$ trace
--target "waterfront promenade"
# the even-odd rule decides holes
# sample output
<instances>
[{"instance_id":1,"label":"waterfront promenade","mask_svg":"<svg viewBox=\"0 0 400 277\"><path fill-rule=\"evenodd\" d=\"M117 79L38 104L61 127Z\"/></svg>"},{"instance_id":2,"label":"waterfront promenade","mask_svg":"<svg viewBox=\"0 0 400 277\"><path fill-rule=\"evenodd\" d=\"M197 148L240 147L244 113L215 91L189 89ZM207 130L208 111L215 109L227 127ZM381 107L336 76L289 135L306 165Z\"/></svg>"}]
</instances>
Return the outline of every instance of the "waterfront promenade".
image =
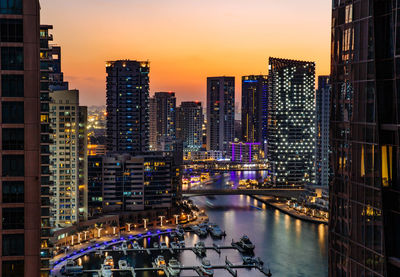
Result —
<instances>
[{"instance_id":1,"label":"waterfront promenade","mask_svg":"<svg viewBox=\"0 0 400 277\"><path fill-rule=\"evenodd\" d=\"M292 208L290 208L284 203L274 201L273 198L265 196L258 196L253 195L252 197L257 200L259 201L275 208L282 212L287 214L295 218L306 221L319 224L323 224L327 225L328 223L328 219L325 219L313 217L299 212Z\"/></svg>"}]
</instances>

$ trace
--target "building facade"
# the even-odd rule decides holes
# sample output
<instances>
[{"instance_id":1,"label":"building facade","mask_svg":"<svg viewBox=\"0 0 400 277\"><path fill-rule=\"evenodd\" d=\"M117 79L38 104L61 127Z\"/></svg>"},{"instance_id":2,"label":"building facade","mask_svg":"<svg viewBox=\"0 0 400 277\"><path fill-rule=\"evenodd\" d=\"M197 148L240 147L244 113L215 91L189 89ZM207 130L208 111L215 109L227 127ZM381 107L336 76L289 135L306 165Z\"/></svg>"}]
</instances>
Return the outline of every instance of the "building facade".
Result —
<instances>
[{"instance_id":1,"label":"building facade","mask_svg":"<svg viewBox=\"0 0 400 277\"><path fill-rule=\"evenodd\" d=\"M125 153L141 153L149 150L149 62L126 60L110 61L106 63L107 81L106 101L107 107L107 150L112 152Z\"/></svg>"},{"instance_id":2,"label":"building facade","mask_svg":"<svg viewBox=\"0 0 400 277\"><path fill-rule=\"evenodd\" d=\"M318 88L316 92L316 139L315 156L316 180L315 184L319 186L323 186L328 188L329 184L329 176L330 172L329 161L329 154L330 150L329 145L329 125L330 103L330 76L318 76Z\"/></svg>"},{"instance_id":3,"label":"building facade","mask_svg":"<svg viewBox=\"0 0 400 277\"><path fill-rule=\"evenodd\" d=\"M315 180L314 152L315 142L315 64L311 62L272 58L269 58L269 65L268 119L267 156L271 166L272 177L271 180L272 184L279 186L313 184Z\"/></svg>"},{"instance_id":4,"label":"building facade","mask_svg":"<svg viewBox=\"0 0 400 277\"><path fill-rule=\"evenodd\" d=\"M88 217L91 217L102 214L103 200L103 156L89 155L88 158Z\"/></svg>"},{"instance_id":5,"label":"building facade","mask_svg":"<svg viewBox=\"0 0 400 277\"><path fill-rule=\"evenodd\" d=\"M267 107L268 78L268 76L262 75L256 75L258 76L251 75L251 76L242 76L242 118L241 122L242 126L242 141L250 143L256 143L254 142L263 143L266 139Z\"/></svg>"},{"instance_id":6,"label":"building facade","mask_svg":"<svg viewBox=\"0 0 400 277\"><path fill-rule=\"evenodd\" d=\"M154 143L156 143L156 147L152 150L161 151L168 151L173 150L169 147L175 142L176 138L176 98L174 92L156 92L153 98L151 98L150 103L151 107L150 111L150 115L154 122L150 122L151 135L155 135L156 136L149 139Z\"/></svg>"},{"instance_id":7,"label":"building facade","mask_svg":"<svg viewBox=\"0 0 400 277\"><path fill-rule=\"evenodd\" d=\"M257 162L260 160L261 152L261 143L258 142L252 143L235 142L230 144L231 150L231 161L237 163L252 163Z\"/></svg>"},{"instance_id":8,"label":"building facade","mask_svg":"<svg viewBox=\"0 0 400 277\"><path fill-rule=\"evenodd\" d=\"M24 0L20 1L0 1L0 59L1 127L1 184L2 201L0 201L0 209L2 220L0 227L2 231L0 242L2 250L0 256L0 267L1 276L40 276L40 267L47 268L46 263L42 267L40 258L41 248L41 216L41 158L40 154L41 146L41 133L40 72L40 62L39 58L40 50L39 2L32 0ZM47 107L42 104L43 112ZM45 244L42 250L46 250Z\"/></svg>"},{"instance_id":9,"label":"building facade","mask_svg":"<svg viewBox=\"0 0 400 277\"><path fill-rule=\"evenodd\" d=\"M149 99L149 121L150 119L149 126L149 150L152 151L157 151L157 137L158 139L157 132L157 102L154 96Z\"/></svg>"},{"instance_id":10,"label":"building facade","mask_svg":"<svg viewBox=\"0 0 400 277\"><path fill-rule=\"evenodd\" d=\"M52 204L50 221L54 227L65 227L71 225L79 220L79 202L81 194L82 203L86 203L86 207L81 207L83 218L87 217L87 185L87 162L83 159L87 158L87 139L82 137L86 132L85 128L87 123L83 117L87 115L87 111L80 112L79 101L79 90L74 90L60 91L51 92L50 115L51 126L53 130L53 144L51 148L51 165L50 169L52 173L51 179L54 184L52 191L51 204Z\"/></svg>"},{"instance_id":11,"label":"building facade","mask_svg":"<svg viewBox=\"0 0 400 277\"><path fill-rule=\"evenodd\" d=\"M226 155L229 151L229 143L234 141L235 94L235 77L208 77L207 80L207 150L216 150L223 151Z\"/></svg>"},{"instance_id":12,"label":"building facade","mask_svg":"<svg viewBox=\"0 0 400 277\"><path fill-rule=\"evenodd\" d=\"M183 146L185 151L198 151L202 146L202 133L203 115L202 104L198 100L193 102L182 102L180 106L177 109L176 118L176 122L177 138L183 142Z\"/></svg>"},{"instance_id":13,"label":"building facade","mask_svg":"<svg viewBox=\"0 0 400 277\"><path fill-rule=\"evenodd\" d=\"M399 92L399 77L398 58L400 51L399 25L396 20L400 6L399 1L385 0L338 1L334 0L332 12L331 103L330 125L332 154L331 160L334 176L330 184L329 263L329 276L400 276L400 206L399 127L400 121Z\"/></svg>"},{"instance_id":14,"label":"building facade","mask_svg":"<svg viewBox=\"0 0 400 277\"><path fill-rule=\"evenodd\" d=\"M132 156L128 154L110 154L103 157L103 173L102 177L103 187L103 211L137 211L167 208L171 208L174 188L172 160L171 158L156 155L136 156Z\"/></svg>"}]
</instances>

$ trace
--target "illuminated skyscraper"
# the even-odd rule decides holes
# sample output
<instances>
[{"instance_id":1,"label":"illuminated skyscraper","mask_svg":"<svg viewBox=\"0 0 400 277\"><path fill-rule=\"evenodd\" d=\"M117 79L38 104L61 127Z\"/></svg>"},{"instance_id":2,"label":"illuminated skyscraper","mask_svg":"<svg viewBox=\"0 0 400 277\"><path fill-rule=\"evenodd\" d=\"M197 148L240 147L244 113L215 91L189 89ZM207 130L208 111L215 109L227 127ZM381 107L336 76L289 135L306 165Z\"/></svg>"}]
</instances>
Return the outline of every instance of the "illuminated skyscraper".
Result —
<instances>
[{"instance_id":1,"label":"illuminated skyscraper","mask_svg":"<svg viewBox=\"0 0 400 277\"><path fill-rule=\"evenodd\" d=\"M155 106L156 110L155 113L156 117L155 120L157 147L157 151L167 151L172 150L171 148L176 139L176 100L175 93L171 92L156 92L154 97L155 101Z\"/></svg>"},{"instance_id":2,"label":"illuminated skyscraper","mask_svg":"<svg viewBox=\"0 0 400 277\"><path fill-rule=\"evenodd\" d=\"M268 159L271 165L272 177L272 183L279 186L292 185L300 185L311 184L315 182L314 152L315 142L315 64L312 62L270 58L269 63L268 119L268 128L267 151Z\"/></svg>"},{"instance_id":3,"label":"illuminated skyscraper","mask_svg":"<svg viewBox=\"0 0 400 277\"><path fill-rule=\"evenodd\" d=\"M334 0L332 13L331 102L331 136L333 179L330 185L329 261L329 273L331 277L338 276L356 277L361 276L391 277L400 276L400 154L399 148L400 134L400 100L399 96L400 74L399 60L400 48L399 1L383 0L340 1Z\"/></svg>"},{"instance_id":4,"label":"illuminated skyscraper","mask_svg":"<svg viewBox=\"0 0 400 277\"><path fill-rule=\"evenodd\" d=\"M177 110L177 118L176 122L177 126L177 138L183 141L184 149L188 151L194 151L199 150L202 146L202 135L203 113L202 106L201 102L196 101L194 102L182 102L180 107Z\"/></svg>"},{"instance_id":5,"label":"illuminated skyscraper","mask_svg":"<svg viewBox=\"0 0 400 277\"><path fill-rule=\"evenodd\" d=\"M127 153L141 153L149 149L149 62L134 61L128 60L109 61L106 66L107 76L107 98L106 102L107 106L107 150L112 152Z\"/></svg>"},{"instance_id":6,"label":"illuminated skyscraper","mask_svg":"<svg viewBox=\"0 0 400 277\"><path fill-rule=\"evenodd\" d=\"M242 141L252 143L256 142L263 143L266 139L267 107L267 98L268 76L260 75L256 76L253 75L249 76L242 76L242 81Z\"/></svg>"},{"instance_id":7,"label":"illuminated skyscraper","mask_svg":"<svg viewBox=\"0 0 400 277\"><path fill-rule=\"evenodd\" d=\"M207 80L207 150L217 150L224 151L224 153L228 153L229 149L229 143L234 141L234 128L235 106L235 77L227 77L208 77Z\"/></svg>"}]
</instances>

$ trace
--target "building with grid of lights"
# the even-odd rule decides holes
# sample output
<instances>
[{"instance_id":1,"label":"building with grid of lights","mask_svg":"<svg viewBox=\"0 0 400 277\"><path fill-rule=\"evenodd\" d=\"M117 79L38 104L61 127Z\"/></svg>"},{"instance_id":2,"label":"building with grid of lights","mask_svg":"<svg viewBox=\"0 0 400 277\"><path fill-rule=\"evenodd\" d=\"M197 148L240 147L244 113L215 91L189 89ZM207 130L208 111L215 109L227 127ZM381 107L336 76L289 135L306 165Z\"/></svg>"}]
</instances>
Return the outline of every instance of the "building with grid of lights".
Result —
<instances>
[{"instance_id":1,"label":"building with grid of lights","mask_svg":"<svg viewBox=\"0 0 400 277\"><path fill-rule=\"evenodd\" d=\"M202 106L201 102L197 101L192 101L190 102L182 102L181 105L177 108L176 119L177 117L176 124L177 138L183 142L184 150L187 151L194 151L199 150L202 146L202 135L203 113Z\"/></svg>"},{"instance_id":2,"label":"building with grid of lights","mask_svg":"<svg viewBox=\"0 0 400 277\"><path fill-rule=\"evenodd\" d=\"M107 81L106 103L107 107L107 151L122 153L133 153L137 154L147 151L149 147L149 62L126 60L120 60L116 61L111 61L106 63Z\"/></svg>"},{"instance_id":3,"label":"building with grid of lights","mask_svg":"<svg viewBox=\"0 0 400 277\"><path fill-rule=\"evenodd\" d=\"M269 81L268 114L267 156L271 166L271 183L278 186L293 185L300 185L311 184L315 182L314 150L315 140L315 102L314 98L315 72L315 63L310 62L273 58L269 58Z\"/></svg>"}]
</instances>

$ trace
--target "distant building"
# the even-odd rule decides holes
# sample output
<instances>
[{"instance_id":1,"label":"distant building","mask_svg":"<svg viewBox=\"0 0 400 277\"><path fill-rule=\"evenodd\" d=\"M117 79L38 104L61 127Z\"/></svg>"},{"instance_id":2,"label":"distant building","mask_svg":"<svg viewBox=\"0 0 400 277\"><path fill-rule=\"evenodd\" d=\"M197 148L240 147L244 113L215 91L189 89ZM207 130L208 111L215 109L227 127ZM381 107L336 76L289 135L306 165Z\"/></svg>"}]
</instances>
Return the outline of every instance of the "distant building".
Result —
<instances>
[{"instance_id":1,"label":"distant building","mask_svg":"<svg viewBox=\"0 0 400 277\"><path fill-rule=\"evenodd\" d=\"M79 106L79 90L68 90L66 91L55 91L51 93L52 101L50 104L50 116L51 126L54 131L53 139L54 143L51 147L51 154L50 159L52 164L50 168L52 172L51 179L55 185L52 189L53 195L51 198L51 215L50 219L53 226L67 227L80 220L78 210L81 195L82 203L87 203L87 166L85 160L87 156L87 141L85 133L86 124L85 115L87 116L87 108ZM87 204L81 208L83 218L87 218ZM81 185L82 191L79 190Z\"/></svg>"},{"instance_id":2,"label":"distant building","mask_svg":"<svg viewBox=\"0 0 400 277\"><path fill-rule=\"evenodd\" d=\"M126 60L115 61L107 62L106 66L107 76L107 90L106 94L107 98L106 102L107 106L107 150L112 152L125 153L133 153L137 154L147 151L149 147L149 62Z\"/></svg>"},{"instance_id":3,"label":"distant building","mask_svg":"<svg viewBox=\"0 0 400 277\"><path fill-rule=\"evenodd\" d=\"M149 150L152 151L157 151L157 137L158 139L157 132L157 102L155 98L152 96L149 100L149 121L150 119L149 126Z\"/></svg>"},{"instance_id":4,"label":"distant building","mask_svg":"<svg viewBox=\"0 0 400 277\"><path fill-rule=\"evenodd\" d=\"M235 77L208 77L207 80L207 150L212 150L223 151L226 155L229 150L229 143L234 141L235 100Z\"/></svg>"},{"instance_id":5,"label":"distant building","mask_svg":"<svg viewBox=\"0 0 400 277\"><path fill-rule=\"evenodd\" d=\"M244 142L255 143L255 142L262 143L266 140L267 106L268 76L262 75L242 76L242 113L241 111L242 119L242 139Z\"/></svg>"},{"instance_id":6,"label":"distant building","mask_svg":"<svg viewBox=\"0 0 400 277\"><path fill-rule=\"evenodd\" d=\"M269 63L268 119L268 126L267 153L270 164L272 175L272 183L280 186L313 184L315 181L315 169L314 165L315 157L315 86L315 64L312 62L270 58Z\"/></svg>"},{"instance_id":7,"label":"distant building","mask_svg":"<svg viewBox=\"0 0 400 277\"><path fill-rule=\"evenodd\" d=\"M179 108L177 108L176 123L177 138L183 142L183 146L185 151L194 151L199 150L202 146L202 136L203 114L202 106L201 102L196 101L194 102L182 102Z\"/></svg>"},{"instance_id":8,"label":"distant building","mask_svg":"<svg viewBox=\"0 0 400 277\"><path fill-rule=\"evenodd\" d=\"M329 183L329 175L330 171L329 162L329 154L330 150L329 145L329 136L330 128L329 130L330 107L330 76L318 76L318 89L316 92L316 146L315 151L316 185L328 187Z\"/></svg>"},{"instance_id":9,"label":"distant building","mask_svg":"<svg viewBox=\"0 0 400 277\"><path fill-rule=\"evenodd\" d=\"M105 145L93 144L89 144L88 147L88 156L101 156L106 154L107 152L106 147Z\"/></svg>"},{"instance_id":10,"label":"distant building","mask_svg":"<svg viewBox=\"0 0 400 277\"><path fill-rule=\"evenodd\" d=\"M258 142L254 143L248 143L239 142L235 143L230 143L231 151L231 160L232 162L241 163L247 163L258 162L260 159L260 151L261 151L260 147L261 143Z\"/></svg>"},{"instance_id":11,"label":"distant building","mask_svg":"<svg viewBox=\"0 0 400 277\"><path fill-rule=\"evenodd\" d=\"M52 45L50 49L49 54L51 57L49 60L49 67L51 68L51 72L49 74L49 87L50 91L63 90L68 90L69 88L69 83L65 81L64 80L64 75L61 68L61 48L60 46Z\"/></svg>"},{"instance_id":12,"label":"distant building","mask_svg":"<svg viewBox=\"0 0 400 277\"><path fill-rule=\"evenodd\" d=\"M83 221L88 219L88 141L87 128L88 110L86 106L79 106L79 116L78 139L78 154L79 162L78 166L79 182L79 201L78 205L79 213L79 220Z\"/></svg>"},{"instance_id":13,"label":"distant building","mask_svg":"<svg viewBox=\"0 0 400 277\"><path fill-rule=\"evenodd\" d=\"M182 154L184 154L184 160L189 161L207 161L205 160L213 161L220 160L224 158L224 154L223 151L216 151L210 150L212 151L186 151Z\"/></svg>"},{"instance_id":14,"label":"distant building","mask_svg":"<svg viewBox=\"0 0 400 277\"><path fill-rule=\"evenodd\" d=\"M156 92L154 97L155 101L156 128L157 150L160 151L167 151L172 150L168 147L176 140L176 100L175 93L171 92ZM154 113L154 111L151 112Z\"/></svg>"}]
</instances>

